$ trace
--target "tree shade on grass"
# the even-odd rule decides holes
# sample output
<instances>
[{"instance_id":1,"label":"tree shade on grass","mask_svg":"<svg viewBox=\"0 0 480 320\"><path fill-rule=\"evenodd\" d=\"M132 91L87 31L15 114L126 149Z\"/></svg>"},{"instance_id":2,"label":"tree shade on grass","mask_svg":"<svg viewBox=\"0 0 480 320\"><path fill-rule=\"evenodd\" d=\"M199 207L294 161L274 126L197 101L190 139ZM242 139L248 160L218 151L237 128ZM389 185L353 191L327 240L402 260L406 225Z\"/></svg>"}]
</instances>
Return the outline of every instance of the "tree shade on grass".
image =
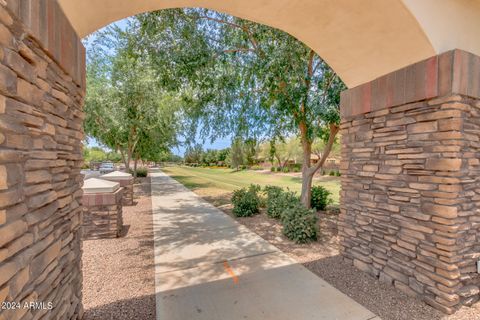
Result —
<instances>
[{"instance_id":1,"label":"tree shade on grass","mask_svg":"<svg viewBox=\"0 0 480 320\"><path fill-rule=\"evenodd\" d=\"M288 175L265 173L260 173L257 171L243 170L245 171L236 171L231 169L190 167L176 166L161 168L164 172L184 185L189 189L196 190L210 191L210 193L219 195L231 193L236 189L247 187L251 184L257 184L263 187L267 185L273 185L299 192L301 189L301 178ZM333 204L337 205L339 202L340 180L338 177L323 176L314 179L314 185L320 185L332 192Z\"/></svg>"}]
</instances>

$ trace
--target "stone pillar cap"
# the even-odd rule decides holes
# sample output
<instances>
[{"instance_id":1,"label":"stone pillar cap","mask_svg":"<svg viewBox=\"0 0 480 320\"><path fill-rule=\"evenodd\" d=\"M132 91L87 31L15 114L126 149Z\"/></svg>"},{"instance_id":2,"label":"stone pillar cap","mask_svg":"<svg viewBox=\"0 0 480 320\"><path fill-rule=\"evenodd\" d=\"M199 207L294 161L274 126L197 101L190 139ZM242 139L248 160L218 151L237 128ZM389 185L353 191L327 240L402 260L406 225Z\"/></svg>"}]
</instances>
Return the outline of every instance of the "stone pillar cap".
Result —
<instances>
[{"instance_id":1,"label":"stone pillar cap","mask_svg":"<svg viewBox=\"0 0 480 320\"><path fill-rule=\"evenodd\" d=\"M85 194L98 193L112 193L118 190L120 186L119 183L100 179L95 178L91 178L84 181L84 184L82 188Z\"/></svg>"},{"instance_id":2,"label":"stone pillar cap","mask_svg":"<svg viewBox=\"0 0 480 320\"><path fill-rule=\"evenodd\" d=\"M109 180L121 180L133 178L132 174L124 172L118 171L114 171L107 174L100 176L103 178L105 178Z\"/></svg>"}]
</instances>

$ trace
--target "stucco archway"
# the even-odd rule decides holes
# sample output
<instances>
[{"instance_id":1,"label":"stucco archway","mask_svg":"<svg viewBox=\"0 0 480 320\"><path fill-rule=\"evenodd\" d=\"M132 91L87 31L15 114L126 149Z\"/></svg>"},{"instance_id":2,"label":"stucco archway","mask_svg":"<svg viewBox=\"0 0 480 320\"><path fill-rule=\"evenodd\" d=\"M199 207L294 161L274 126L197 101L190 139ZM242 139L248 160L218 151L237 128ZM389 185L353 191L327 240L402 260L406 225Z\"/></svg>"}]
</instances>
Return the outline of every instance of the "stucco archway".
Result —
<instances>
[{"instance_id":1,"label":"stucco archway","mask_svg":"<svg viewBox=\"0 0 480 320\"><path fill-rule=\"evenodd\" d=\"M410 293L420 295L429 303L448 313L479 298L462 289L471 285L478 287L472 277L479 252L477 200L478 145L470 141L477 141L480 89L480 41L476 34L480 28L480 3L472 0L379 0L365 1L271 0L253 1L231 0L103 0L2 0L0 4L0 134L0 298L42 300L49 296L58 307L46 317L81 318L81 248L80 235L82 178L80 172L84 89L85 85L85 54L80 38L111 22L137 13L171 7L202 6L273 26L292 34L316 50L338 73L351 89L342 95L343 133L345 138L343 171L344 175L342 219L345 254L356 266ZM25 310L0 312L0 318L21 318ZM409 267L399 266L398 259Z\"/></svg>"},{"instance_id":2,"label":"stucco archway","mask_svg":"<svg viewBox=\"0 0 480 320\"><path fill-rule=\"evenodd\" d=\"M139 1L117 0L98 1L92 0L77 1L73 0L59 0L62 7L77 33L82 37L114 21L143 12L176 7L205 7L275 27L290 33L315 50L335 69L349 87L353 87L434 55L458 48L480 55L480 43L473 41L476 31L480 29L480 3L467 0L424 1L406 0L397 0L353 1L349 0L331 1L308 0L304 1L274 0L255 1L183 0L143 0Z\"/></svg>"}]
</instances>

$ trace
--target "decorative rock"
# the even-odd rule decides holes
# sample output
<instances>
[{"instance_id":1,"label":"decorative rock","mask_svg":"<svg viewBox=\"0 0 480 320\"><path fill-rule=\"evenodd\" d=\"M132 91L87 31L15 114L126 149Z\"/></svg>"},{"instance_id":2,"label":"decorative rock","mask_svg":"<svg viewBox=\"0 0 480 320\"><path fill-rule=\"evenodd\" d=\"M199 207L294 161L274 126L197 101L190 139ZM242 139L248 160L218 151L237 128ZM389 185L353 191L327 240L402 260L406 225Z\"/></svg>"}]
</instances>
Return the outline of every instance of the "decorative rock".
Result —
<instances>
[{"instance_id":1,"label":"decorative rock","mask_svg":"<svg viewBox=\"0 0 480 320\"><path fill-rule=\"evenodd\" d=\"M479 295L480 291L479 287L474 285L468 285L463 287L459 290L457 292L458 295L465 298L471 297L477 295Z\"/></svg>"}]
</instances>

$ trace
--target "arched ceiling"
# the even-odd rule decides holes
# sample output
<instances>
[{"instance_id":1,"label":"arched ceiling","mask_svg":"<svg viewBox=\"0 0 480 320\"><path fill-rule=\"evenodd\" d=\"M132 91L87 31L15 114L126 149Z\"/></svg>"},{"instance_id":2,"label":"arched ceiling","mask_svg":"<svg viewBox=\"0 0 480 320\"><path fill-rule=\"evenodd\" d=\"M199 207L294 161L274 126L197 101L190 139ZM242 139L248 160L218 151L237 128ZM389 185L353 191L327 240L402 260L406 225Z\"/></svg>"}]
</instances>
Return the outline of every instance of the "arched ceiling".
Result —
<instances>
[{"instance_id":1,"label":"arched ceiling","mask_svg":"<svg viewBox=\"0 0 480 320\"><path fill-rule=\"evenodd\" d=\"M83 37L113 22L139 13L167 8L190 7L203 7L230 14L284 30L313 48L339 75L349 87L353 87L434 55L455 48L463 49L480 55L480 38L478 34L480 27L480 0L302 0L124 0L57 0L79 36Z\"/></svg>"}]
</instances>

